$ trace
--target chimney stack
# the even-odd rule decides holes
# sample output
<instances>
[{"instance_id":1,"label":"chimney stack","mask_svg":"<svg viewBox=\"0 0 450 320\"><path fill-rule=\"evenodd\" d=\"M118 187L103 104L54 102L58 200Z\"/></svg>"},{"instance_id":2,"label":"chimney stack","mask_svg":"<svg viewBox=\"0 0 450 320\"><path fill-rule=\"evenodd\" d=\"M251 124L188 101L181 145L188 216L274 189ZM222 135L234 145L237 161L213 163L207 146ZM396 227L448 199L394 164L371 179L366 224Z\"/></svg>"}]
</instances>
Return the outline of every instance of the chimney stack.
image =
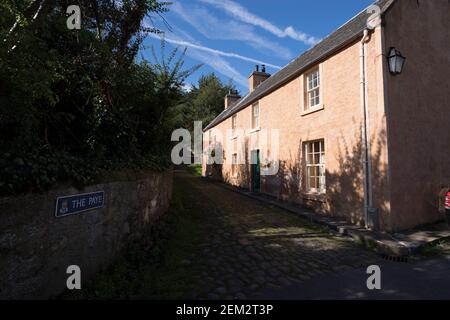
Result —
<instances>
[{"instance_id":1,"label":"chimney stack","mask_svg":"<svg viewBox=\"0 0 450 320\"><path fill-rule=\"evenodd\" d=\"M232 105L242 97L239 95L237 90L230 89L228 93L225 97L225 105L224 103L225 109L226 109Z\"/></svg>"},{"instance_id":2,"label":"chimney stack","mask_svg":"<svg viewBox=\"0 0 450 320\"><path fill-rule=\"evenodd\" d=\"M254 89L258 86L264 81L270 77L270 74L266 73L266 65L263 64L261 67L261 71L259 71L259 65L255 65L255 69L249 77L249 89L250 93L254 91Z\"/></svg>"}]
</instances>

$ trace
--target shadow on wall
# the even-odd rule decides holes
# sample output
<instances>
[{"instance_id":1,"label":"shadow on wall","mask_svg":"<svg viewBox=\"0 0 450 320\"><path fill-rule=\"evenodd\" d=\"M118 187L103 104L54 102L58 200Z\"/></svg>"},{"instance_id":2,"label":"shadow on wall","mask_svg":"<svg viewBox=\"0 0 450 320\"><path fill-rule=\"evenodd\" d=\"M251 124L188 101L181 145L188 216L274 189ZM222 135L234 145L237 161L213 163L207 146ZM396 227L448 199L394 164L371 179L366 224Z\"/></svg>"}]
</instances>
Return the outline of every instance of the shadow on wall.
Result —
<instances>
[{"instance_id":1,"label":"shadow on wall","mask_svg":"<svg viewBox=\"0 0 450 320\"><path fill-rule=\"evenodd\" d=\"M268 180L275 179L278 186L278 191L277 198L286 201L303 204L302 189L303 191L302 182L303 172L303 168L305 168L305 164L302 155L302 141L300 141L295 154L291 152L289 154L289 160L280 160L279 165L279 170L277 175L272 178L268 178Z\"/></svg>"},{"instance_id":2,"label":"shadow on wall","mask_svg":"<svg viewBox=\"0 0 450 320\"><path fill-rule=\"evenodd\" d=\"M343 136L340 140L339 151L336 159L338 163L338 168L336 172L332 172L326 171L327 193L327 206L330 213L334 215L346 218L349 221L356 224L364 224L364 172L362 163L364 150L362 136L357 136L355 140L357 143L350 147ZM370 183L373 201L372 207L378 208L378 224L383 227L387 224L388 202L386 196L386 190L387 164L381 160L382 152L385 149L386 133L383 129L377 136L372 136L370 140L371 150L371 179Z\"/></svg>"},{"instance_id":3,"label":"shadow on wall","mask_svg":"<svg viewBox=\"0 0 450 320\"><path fill-rule=\"evenodd\" d=\"M304 141L300 140L295 152L291 152L288 159L280 160L278 173L273 176L261 176L261 191L281 200L301 205L318 213L332 216L341 217L352 223L363 224L364 220L364 174L362 162L363 150L362 136L358 133L353 140L357 142L352 145L348 142L343 135L335 140L338 141L337 155L326 155L326 159L334 159L337 169L333 171L326 170L326 195L309 194L306 190L305 172L306 164L306 159L302 151ZM372 151L371 156L371 186L373 197L373 207L378 208L379 226L384 227L389 225L388 217L389 203L387 197L387 164L382 161L382 153L385 148L386 132L381 130L376 136L372 136L370 143ZM224 161L231 164L225 168L220 164L207 165L206 174L213 179L220 180L242 188L249 189L251 185L251 166L247 160L245 164L237 165L235 175L233 175L231 160L225 157L232 157L231 153L225 155ZM249 159L248 137L245 141L245 159ZM217 150L223 152L222 145L218 144ZM326 152L332 148L326 146Z\"/></svg>"},{"instance_id":4,"label":"shadow on wall","mask_svg":"<svg viewBox=\"0 0 450 320\"><path fill-rule=\"evenodd\" d=\"M326 170L326 195L308 193L305 179L306 159L302 151L304 147L304 141L300 141L296 153L290 153L288 160L280 160L278 175L264 177L263 191L284 201L299 204L318 213L332 216L341 217L352 223L359 224L364 223L364 193L363 189L364 179L364 174L362 162L363 148L362 137L357 135L354 140L356 144L350 145L343 136L338 139L339 143L337 155L327 155L326 158L331 159L335 158L337 170L333 171ZM376 136L372 136L370 143L372 150L371 156L372 172L371 184L373 195L373 206L379 209L380 227L387 224L387 213L389 208L386 196L386 183L387 165L382 160L382 152L385 148L386 133L382 131Z\"/></svg>"},{"instance_id":5,"label":"shadow on wall","mask_svg":"<svg viewBox=\"0 0 450 320\"><path fill-rule=\"evenodd\" d=\"M249 151L248 144L249 140L250 139L246 138L244 144L243 156L245 160L245 164L241 164L235 165L234 171L232 166L233 158L232 160L233 154L238 155L238 152L234 153L225 153L222 144L218 142L214 145L214 150L210 152L212 157L215 157L215 152L219 152L223 154L223 164L219 164L215 163L214 164L206 165L206 176L211 178L215 180L223 181L238 187L246 189L249 189L251 181L251 173L250 175L251 168L250 163L246 160L249 159Z\"/></svg>"},{"instance_id":6,"label":"shadow on wall","mask_svg":"<svg viewBox=\"0 0 450 320\"><path fill-rule=\"evenodd\" d=\"M223 164L213 163L215 164L207 164L206 167L206 173L205 171L206 176L215 180L224 181L223 170ZM209 150L208 149L208 153L207 158L213 157L214 159L215 155L215 152L222 152L224 155L223 147L221 143L217 143L212 147L215 149ZM225 160L225 155L224 157L224 162Z\"/></svg>"},{"instance_id":7,"label":"shadow on wall","mask_svg":"<svg viewBox=\"0 0 450 320\"><path fill-rule=\"evenodd\" d=\"M250 189L251 183L251 165L249 160L250 158L249 143L249 139L247 136L244 141L244 151L243 155L245 160L245 164L241 164L237 165L236 176L230 178L235 180L235 185L239 186L241 188Z\"/></svg>"}]
</instances>

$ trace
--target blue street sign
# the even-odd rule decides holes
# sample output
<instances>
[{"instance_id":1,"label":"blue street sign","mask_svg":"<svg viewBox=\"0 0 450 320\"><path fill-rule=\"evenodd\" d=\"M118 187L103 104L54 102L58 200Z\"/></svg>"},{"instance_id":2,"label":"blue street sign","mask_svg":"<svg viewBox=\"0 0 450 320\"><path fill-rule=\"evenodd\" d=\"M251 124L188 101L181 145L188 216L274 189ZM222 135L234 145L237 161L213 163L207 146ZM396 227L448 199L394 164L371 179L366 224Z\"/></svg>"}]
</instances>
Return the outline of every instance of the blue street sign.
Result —
<instances>
[{"instance_id":1,"label":"blue street sign","mask_svg":"<svg viewBox=\"0 0 450 320\"><path fill-rule=\"evenodd\" d=\"M59 197L57 198L56 203L55 216L58 217L74 214L89 210L100 208L104 206L104 191L99 191L97 192L87 193L67 196Z\"/></svg>"}]
</instances>

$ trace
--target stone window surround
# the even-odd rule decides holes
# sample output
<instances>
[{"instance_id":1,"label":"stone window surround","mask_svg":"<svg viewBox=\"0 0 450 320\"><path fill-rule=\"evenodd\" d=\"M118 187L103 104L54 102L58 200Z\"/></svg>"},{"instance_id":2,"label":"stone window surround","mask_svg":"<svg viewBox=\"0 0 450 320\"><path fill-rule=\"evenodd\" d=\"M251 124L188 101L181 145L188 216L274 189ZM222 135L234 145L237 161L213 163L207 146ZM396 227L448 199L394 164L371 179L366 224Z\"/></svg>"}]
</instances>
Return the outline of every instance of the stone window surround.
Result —
<instances>
[{"instance_id":1,"label":"stone window surround","mask_svg":"<svg viewBox=\"0 0 450 320\"><path fill-rule=\"evenodd\" d=\"M305 116L319 111L324 109L324 97L323 90L324 86L323 67L323 63L314 66L305 72L300 76L301 93L300 106L301 112L301 116ZM305 109L305 106L309 104L308 99L307 80L308 75L318 70L319 72L319 77L320 81L319 90L319 99L320 103L316 106L309 108L309 107Z\"/></svg>"}]
</instances>

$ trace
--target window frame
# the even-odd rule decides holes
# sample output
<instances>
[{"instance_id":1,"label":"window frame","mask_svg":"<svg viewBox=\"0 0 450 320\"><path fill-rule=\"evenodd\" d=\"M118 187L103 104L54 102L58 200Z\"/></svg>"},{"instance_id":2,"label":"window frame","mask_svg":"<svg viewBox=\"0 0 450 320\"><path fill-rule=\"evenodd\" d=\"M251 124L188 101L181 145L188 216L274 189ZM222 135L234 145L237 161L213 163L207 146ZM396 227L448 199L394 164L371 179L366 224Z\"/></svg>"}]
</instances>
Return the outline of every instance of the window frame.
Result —
<instances>
[{"instance_id":1,"label":"window frame","mask_svg":"<svg viewBox=\"0 0 450 320\"><path fill-rule=\"evenodd\" d=\"M236 135L237 119L237 114L234 114L233 116L232 114L231 121L232 137L235 137Z\"/></svg>"},{"instance_id":2,"label":"window frame","mask_svg":"<svg viewBox=\"0 0 450 320\"><path fill-rule=\"evenodd\" d=\"M312 194L326 194L326 169L325 154L326 150L325 145L325 139L318 139L316 140L308 141L304 143L304 147L305 169L305 184L306 192ZM310 183L312 178L318 180L315 181L316 187L311 187ZM310 175L310 168L317 168L313 171L315 171L316 175ZM317 152L314 147L316 143L319 143L319 149ZM319 156L319 162L315 163L316 154ZM313 161L313 163L310 163L310 154Z\"/></svg>"},{"instance_id":3,"label":"window frame","mask_svg":"<svg viewBox=\"0 0 450 320\"><path fill-rule=\"evenodd\" d=\"M302 80L302 100L301 111L302 115L306 115L324 109L323 96L323 78L322 63L312 68L301 76ZM312 99L317 100L318 104L311 105ZM310 88L310 83L314 83L315 82L318 84ZM317 75L317 78L311 79L312 75ZM314 99L310 95L315 92Z\"/></svg>"},{"instance_id":4,"label":"window frame","mask_svg":"<svg viewBox=\"0 0 450 320\"><path fill-rule=\"evenodd\" d=\"M257 102L252 105L251 117L252 115L252 129L259 129L260 127L260 109L259 102ZM255 110L257 110L257 116L255 116Z\"/></svg>"},{"instance_id":5,"label":"window frame","mask_svg":"<svg viewBox=\"0 0 450 320\"><path fill-rule=\"evenodd\" d=\"M321 99L320 95L321 87L320 70L318 67L306 74L306 102L307 110L305 110L305 111L313 109L319 107L321 103ZM316 102L318 102L313 105L311 103L312 99ZM314 82L316 83L314 86ZM314 94L314 96L311 95Z\"/></svg>"}]
</instances>

